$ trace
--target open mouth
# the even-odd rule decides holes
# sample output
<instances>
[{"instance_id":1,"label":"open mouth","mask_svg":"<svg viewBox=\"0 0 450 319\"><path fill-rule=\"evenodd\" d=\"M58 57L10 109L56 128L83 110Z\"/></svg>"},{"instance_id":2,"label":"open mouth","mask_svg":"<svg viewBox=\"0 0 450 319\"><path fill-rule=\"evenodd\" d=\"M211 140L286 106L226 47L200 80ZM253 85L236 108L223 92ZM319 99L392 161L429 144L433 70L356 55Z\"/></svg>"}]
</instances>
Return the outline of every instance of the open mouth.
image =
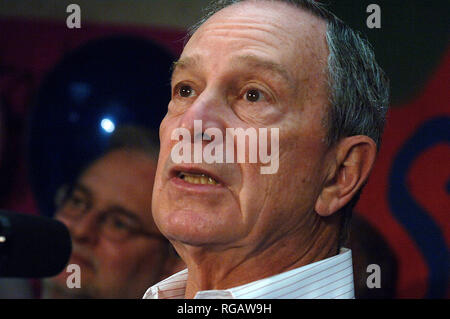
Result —
<instances>
[{"instance_id":1,"label":"open mouth","mask_svg":"<svg viewBox=\"0 0 450 319\"><path fill-rule=\"evenodd\" d=\"M179 172L177 176L179 178L188 183L195 184L213 185L217 185L220 184L217 180L210 176L204 173L184 172Z\"/></svg>"}]
</instances>

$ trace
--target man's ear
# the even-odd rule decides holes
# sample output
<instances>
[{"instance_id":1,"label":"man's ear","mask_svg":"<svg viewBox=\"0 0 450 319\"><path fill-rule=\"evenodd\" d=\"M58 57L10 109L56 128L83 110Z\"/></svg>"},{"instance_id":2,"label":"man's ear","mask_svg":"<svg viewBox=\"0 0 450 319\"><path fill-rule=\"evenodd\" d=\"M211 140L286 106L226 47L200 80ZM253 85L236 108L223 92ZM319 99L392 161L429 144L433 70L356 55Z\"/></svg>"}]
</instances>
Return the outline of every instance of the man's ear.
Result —
<instances>
[{"instance_id":1,"label":"man's ear","mask_svg":"<svg viewBox=\"0 0 450 319\"><path fill-rule=\"evenodd\" d=\"M322 216L329 216L345 206L364 184L368 177L373 166L376 157L377 149L375 142L369 137L364 135L357 135L344 138L336 145L334 152L334 164L327 177L323 188L315 204L315 211Z\"/></svg>"}]
</instances>

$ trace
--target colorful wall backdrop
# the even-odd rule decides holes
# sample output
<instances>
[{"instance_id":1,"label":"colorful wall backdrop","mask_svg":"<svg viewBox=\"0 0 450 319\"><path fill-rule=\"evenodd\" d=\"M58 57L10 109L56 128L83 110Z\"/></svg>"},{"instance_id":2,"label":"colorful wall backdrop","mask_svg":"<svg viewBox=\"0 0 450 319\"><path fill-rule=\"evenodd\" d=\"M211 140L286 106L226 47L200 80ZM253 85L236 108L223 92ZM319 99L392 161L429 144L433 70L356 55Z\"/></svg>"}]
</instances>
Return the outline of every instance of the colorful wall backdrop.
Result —
<instances>
[{"instance_id":1,"label":"colorful wall backdrop","mask_svg":"<svg viewBox=\"0 0 450 319\"><path fill-rule=\"evenodd\" d=\"M395 298L449 298L450 186L450 109L449 105L450 63L448 12L450 8L448 1L340 0L327 2L341 18L367 36L374 47L378 60L391 79L392 100L382 145L373 173L355 210L355 216L362 219L381 236L386 245L384 249L392 252L396 276L391 278ZM113 35L124 34L143 37L161 44L176 56L181 52L186 29L200 14L205 1L136 1L133 7L125 5L123 1L109 0L107 6L100 0L78 1L82 11L82 29L67 29L66 22L68 1L18 1L3 1L0 5L0 157L0 207L28 213L39 213L30 183L26 153L27 128L32 99L44 76L65 54L90 40ZM367 6L372 3L377 3L381 11L381 28L369 28ZM370 253L366 261L376 263L378 259L372 260Z\"/></svg>"}]
</instances>

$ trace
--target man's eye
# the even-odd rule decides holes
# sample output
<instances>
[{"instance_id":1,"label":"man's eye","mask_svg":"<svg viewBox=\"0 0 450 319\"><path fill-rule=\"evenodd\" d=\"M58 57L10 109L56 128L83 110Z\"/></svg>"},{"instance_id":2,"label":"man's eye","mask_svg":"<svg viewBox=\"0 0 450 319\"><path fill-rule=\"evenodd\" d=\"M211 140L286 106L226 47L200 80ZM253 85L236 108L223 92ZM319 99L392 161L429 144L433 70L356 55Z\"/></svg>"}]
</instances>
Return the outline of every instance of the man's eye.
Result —
<instances>
[{"instance_id":1,"label":"man's eye","mask_svg":"<svg viewBox=\"0 0 450 319\"><path fill-rule=\"evenodd\" d=\"M179 88L179 95L182 97L186 97L184 98L190 97L194 95L195 95L195 91L191 86L187 85L184 85Z\"/></svg>"},{"instance_id":2,"label":"man's eye","mask_svg":"<svg viewBox=\"0 0 450 319\"><path fill-rule=\"evenodd\" d=\"M104 222L106 227L111 230L130 230L135 228L132 222L131 222L126 218L112 214L106 216Z\"/></svg>"},{"instance_id":3,"label":"man's eye","mask_svg":"<svg viewBox=\"0 0 450 319\"><path fill-rule=\"evenodd\" d=\"M264 98L264 97L263 93L256 89L251 89L247 91L246 91L245 95L245 99L250 102L257 102Z\"/></svg>"},{"instance_id":4,"label":"man's eye","mask_svg":"<svg viewBox=\"0 0 450 319\"><path fill-rule=\"evenodd\" d=\"M119 219L114 219L112 222L112 224L115 228L120 229L127 229L128 227L128 225L126 223Z\"/></svg>"}]
</instances>

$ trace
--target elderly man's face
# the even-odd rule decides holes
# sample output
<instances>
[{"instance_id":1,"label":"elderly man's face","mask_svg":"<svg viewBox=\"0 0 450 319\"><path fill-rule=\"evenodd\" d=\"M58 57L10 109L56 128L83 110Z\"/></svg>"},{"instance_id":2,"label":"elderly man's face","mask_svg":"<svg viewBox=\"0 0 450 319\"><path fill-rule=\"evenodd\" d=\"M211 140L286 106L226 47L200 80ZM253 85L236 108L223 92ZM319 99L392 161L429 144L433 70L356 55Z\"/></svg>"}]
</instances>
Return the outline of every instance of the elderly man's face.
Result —
<instances>
[{"instance_id":1,"label":"elderly man's face","mask_svg":"<svg viewBox=\"0 0 450 319\"><path fill-rule=\"evenodd\" d=\"M187 44L174 71L172 81L172 97L167 114L160 127L161 148L153 200L153 213L157 225L169 239L191 245L200 246L207 244L231 247L253 246L290 232L307 223L305 216L312 213L316 199L322 188L326 173L327 146L325 142L326 130L323 123L327 102L326 68L327 50L325 36L326 24L309 14L281 3L259 2L245 2L227 8L216 14L200 27ZM171 139L172 132L181 126L193 132L194 120L202 120L203 128L218 127L225 137L225 128L279 128L279 170L274 174L264 175L260 173L261 164L247 163L208 164L204 163L175 164L171 158L171 150L177 142ZM215 179L219 184L195 184L195 177L183 178L183 172L189 175L202 173Z\"/></svg>"}]
</instances>

